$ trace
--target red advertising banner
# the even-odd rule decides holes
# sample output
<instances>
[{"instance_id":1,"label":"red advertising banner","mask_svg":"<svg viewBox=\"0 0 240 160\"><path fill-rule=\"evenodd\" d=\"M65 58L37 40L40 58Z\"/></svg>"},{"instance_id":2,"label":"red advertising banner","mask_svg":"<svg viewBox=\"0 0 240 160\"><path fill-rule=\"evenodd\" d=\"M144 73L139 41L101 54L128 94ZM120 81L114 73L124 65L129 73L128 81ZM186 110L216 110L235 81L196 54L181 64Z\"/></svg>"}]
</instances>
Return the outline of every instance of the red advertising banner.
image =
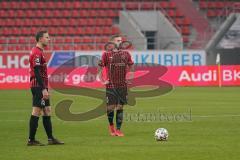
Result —
<instances>
[{"instance_id":1,"label":"red advertising banner","mask_svg":"<svg viewBox=\"0 0 240 160\"><path fill-rule=\"evenodd\" d=\"M235 65L229 66L224 66L180 66L164 67L167 71L162 72L163 67L144 67L149 71L141 71L141 69L136 70L135 77L143 76L146 72L153 72L153 76L158 79L169 83L174 86L220 86L240 86L240 65ZM48 71L50 76L50 85L56 83L61 83L65 85L72 86L81 86L97 88L103 86L100 82L96 80L96 67L92 71L86 72L86 68L78 68L66 74L52 74L55 69L49 67ZM0 68L0 89L25 89L29 88L29 73L28 69L24 68L13 69L9 68ZM152 78L148 78L147 75L139 85L148 85L153 84ZM154 85L156 84L154 81Z\"/></svg>"}]
</instances>

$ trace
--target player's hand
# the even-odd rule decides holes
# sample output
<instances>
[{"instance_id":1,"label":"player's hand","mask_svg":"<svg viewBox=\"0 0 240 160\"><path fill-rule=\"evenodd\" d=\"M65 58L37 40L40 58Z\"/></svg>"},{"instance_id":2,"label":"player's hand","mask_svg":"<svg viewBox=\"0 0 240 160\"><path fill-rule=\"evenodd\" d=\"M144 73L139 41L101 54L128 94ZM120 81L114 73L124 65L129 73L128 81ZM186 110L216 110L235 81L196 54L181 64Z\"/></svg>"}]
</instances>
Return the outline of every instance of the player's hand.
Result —
<instances>
[{"instance_id":1,"label":"player's hand","mask_svg":"<svg viewBox=\"0 0 240 160\"><path fill-rule=\"evenodd\" d=\"M104 85L109 84L109 81L107 80L103 82Z\"/></svg>"},{"instance_id":2,"label":"player's hand","mask_svg":"<svg viewBox=\"0 0 240 160\"><path fill-rule=\"evenodd\" d=\"M44 99L49 99L49 94L47 90L48 89L44 89L42 90L43 98Z\"/></svg>"},{"instance_id":3,"label":"player's hand","mask_svg":"<svg viewBox=\"0 0 240 160\"><path fill-rule=\"evenodd\" d=\"M131 85L132 83L132 81L130 80L126 80L127 85Z\"/></svg>"}]
</instances>

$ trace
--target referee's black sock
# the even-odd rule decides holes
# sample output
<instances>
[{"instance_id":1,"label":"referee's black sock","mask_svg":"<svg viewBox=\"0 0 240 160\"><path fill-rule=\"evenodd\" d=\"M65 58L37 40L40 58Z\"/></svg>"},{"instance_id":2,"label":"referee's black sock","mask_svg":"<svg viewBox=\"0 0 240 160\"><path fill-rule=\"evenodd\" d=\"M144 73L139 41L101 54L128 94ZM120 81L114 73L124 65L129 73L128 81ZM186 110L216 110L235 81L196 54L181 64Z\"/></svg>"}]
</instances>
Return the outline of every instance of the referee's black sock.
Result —
<instances>
[{"instance_id":1,"label":"referee's black sock","mask_svg":"<svg viewBox=\"0 0 240 160\"><path fill-rule=\"evenodd\" d=\"M31 141L35 140L35 135L38 127L38 123L39 117L37 116L31 115L29 123L29 140Z\"/></svg>"},{"instance_id":2,"label":"referee's black sock","mask_svg":"<svg viewBox=\"0 0 240 160\"><path fill-rule=\"evenodd\" d=\"M119 110L117 110L116 117L116 128L120 130L122 124L123 118L123 109Z\"/></svg>"},{"instance_id":3,"label":"referee's black sock","mask_svg":"<svg viewBox=\"0 0 240 160\"><path fill-rule=\"evenodd\" d=\"M114 110L110 110L112 111L107 111L108 120L110 125L113 125L114 114Z\"/></svg>"},{"instance_id":4,"label":"referee's black sock","mask_svg":"<svg viewBox=\"0 0 240 160\"><path fill-rule=\"evenodd\" d=\"M46 133L48 137L48 139L53 139L52 130L51 116L42 116L43 120L43 125L45 129Z\"/></svg>"}]
</instances>

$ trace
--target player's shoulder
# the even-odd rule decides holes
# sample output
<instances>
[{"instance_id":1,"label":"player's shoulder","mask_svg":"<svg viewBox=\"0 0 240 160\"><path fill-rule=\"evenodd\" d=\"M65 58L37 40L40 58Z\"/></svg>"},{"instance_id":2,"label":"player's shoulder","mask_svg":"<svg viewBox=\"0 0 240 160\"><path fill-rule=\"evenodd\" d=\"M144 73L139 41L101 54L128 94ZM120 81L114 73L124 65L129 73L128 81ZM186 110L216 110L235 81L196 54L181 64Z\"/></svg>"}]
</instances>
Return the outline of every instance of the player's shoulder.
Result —
<instances>
[{"instance_id":1,"label":"player's shoulder","mask_svg":"<svg viewBox=\"0 0 240 160\"><path fill-rule=\"evenodd\" d=\"M111 52L109 51L103 51L102 54L102 56L106 56L111 54Z\"/></svg>"},{"instance_id":2,"label":"player's shoulder","mask_svg":"<svg viewBox=\"0 0 240 160\"><path fill-rule=\"evenodd\" d=\"M121 51L124 53L122 54L129 55L130 55L130 52L126 50Z\"/></svg>"},{"instance_id":3,"label":"player's shoulder","mask_svg":"<svg viewBox=\"0 0 240 160\"><path fill-rule=\"evenodd\" d=\"M39 48L35 46L35 47L32 48L30 54L33 55L41 55L42 53L41 49L39 49Z\"/></svg>"}]
</instances>

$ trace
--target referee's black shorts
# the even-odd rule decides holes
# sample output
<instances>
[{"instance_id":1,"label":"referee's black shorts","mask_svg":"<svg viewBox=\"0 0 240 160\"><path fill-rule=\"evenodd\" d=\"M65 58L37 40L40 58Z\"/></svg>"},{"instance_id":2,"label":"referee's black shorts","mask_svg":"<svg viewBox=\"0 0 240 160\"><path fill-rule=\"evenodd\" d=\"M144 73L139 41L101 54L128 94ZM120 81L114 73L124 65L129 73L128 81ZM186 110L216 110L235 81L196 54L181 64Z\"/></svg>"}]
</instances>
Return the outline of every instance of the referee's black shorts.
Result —
<instances>
[{"instance_id":1,"label":"referee's black shorts","mask_svg":"<svg viewBox=\"0 0 240 160\"><path fill-rule=\"evenodd\" d=\"M122 87L124 88L106 88L106 95L107 101L107 105L123 105L127 104L127 87Z\"/></svg>"},{"instance_id":2,"label":"referee's black shorts","mask_svg":"<svg viewBox=\"0 0 240 160\"><path fill-rule=\"evenodd\" d=\"M50 106L50 101L49 99L45 100L43 98L42 89L39 87L31 87L32 97L32 106L37 107L44 108L46 106Z\"/></svg>"}]
</instances>

